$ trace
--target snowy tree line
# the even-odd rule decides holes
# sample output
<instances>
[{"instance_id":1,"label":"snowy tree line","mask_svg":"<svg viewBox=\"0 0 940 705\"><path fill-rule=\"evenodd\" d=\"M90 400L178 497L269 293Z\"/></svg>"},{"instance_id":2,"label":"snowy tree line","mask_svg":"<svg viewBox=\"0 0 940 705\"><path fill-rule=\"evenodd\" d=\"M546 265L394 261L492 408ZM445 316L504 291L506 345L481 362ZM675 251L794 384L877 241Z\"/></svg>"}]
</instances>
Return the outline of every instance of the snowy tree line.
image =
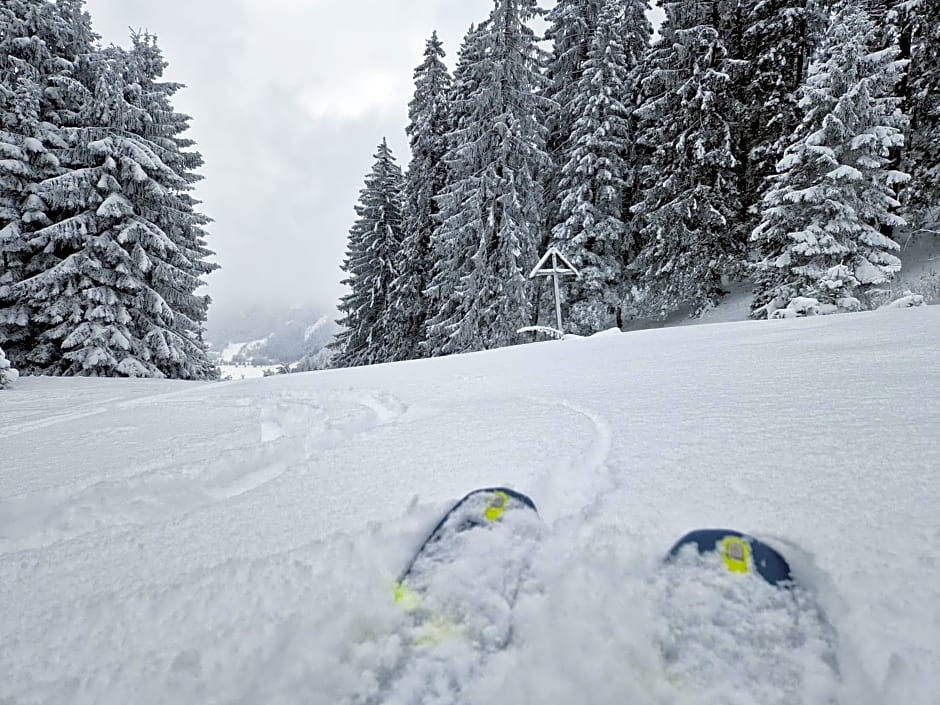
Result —
<instances>
[{"instance_id":1,"label":"snowy tree line","mask_svg":"<svg viewBox=\"0 0 940 705\"><path fill-rule=\"evenodd\" d=\"M215 375L202 334L210 299L195 293L216 265L209 263L204 227L208 222L191 194L202 158L184 134L191 118L175 111L171 100L182 86L161 80L166 63L153 35L134 32L129 49L100 45L82 0L5 0L0 7L0 342L9 360L24 374L204 378Z\"/></svg>"},{"instance_id":2,"label":"snowy tree line","mask_svg":"<svg viewBox=\"0 0 940 705\"><path fill-rule=\"evenodd\" d=\"M812 297L830 310L864 308L870 291L885 284L900 270L899 236L932 229L940 216L940 0L839 0L682 0L660 3L667 16L654 42L647 0L561 0L548 12L545 42L529 27L542 12L534 0L494 0L493 12L465 35L452 76L444 63L444 49L434 33L415 72L415 94L409 106L410 163L403 174L383 140L363 189L343 268L351 292L339 303L345 330L333 345L335 366L351 366L492 348L521 341L517 329L541 322L548 311L546 290L525 276L548 245L558 246L585 275L566 291L566 312L571 330L584 335L633 319L699 314L719 301L733 282L754 282L753 317L765 318L795 299Z\"/></svg>"}]
</instances>

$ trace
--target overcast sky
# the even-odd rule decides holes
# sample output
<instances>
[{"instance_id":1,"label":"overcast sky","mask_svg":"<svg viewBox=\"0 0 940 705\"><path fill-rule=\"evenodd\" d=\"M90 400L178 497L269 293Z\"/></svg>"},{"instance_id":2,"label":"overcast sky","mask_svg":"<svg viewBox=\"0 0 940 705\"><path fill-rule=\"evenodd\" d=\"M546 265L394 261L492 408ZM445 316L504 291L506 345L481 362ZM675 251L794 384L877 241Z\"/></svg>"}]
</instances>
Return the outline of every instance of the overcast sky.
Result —
<instances>
[{"instance_id":1,"label":"overcast sky","mask_svg":"<svg viewBox=\"0 0 940 705\"><path fill-rule=\"evenodd\" d=\"M214 219L208 242L222 268L208 278L217 314L253 304L318 304L325 310L334 307L343 290L340 282L347 232L355 217L353 209L378 142L386 135L404 170L408 156L404 128L413 87L412 71L422 58L425 40L435 28L444 42L452 70L460 40L470 24L488 16L491 0L86 0L95 28L105 42L128 46L129 27L147 29L156 35L170 65L165 77L189 86L176 95L175 108L194 117L190 134L205 158L204 179L197 193L205 213Z\"/></svg>"}]
</instances>

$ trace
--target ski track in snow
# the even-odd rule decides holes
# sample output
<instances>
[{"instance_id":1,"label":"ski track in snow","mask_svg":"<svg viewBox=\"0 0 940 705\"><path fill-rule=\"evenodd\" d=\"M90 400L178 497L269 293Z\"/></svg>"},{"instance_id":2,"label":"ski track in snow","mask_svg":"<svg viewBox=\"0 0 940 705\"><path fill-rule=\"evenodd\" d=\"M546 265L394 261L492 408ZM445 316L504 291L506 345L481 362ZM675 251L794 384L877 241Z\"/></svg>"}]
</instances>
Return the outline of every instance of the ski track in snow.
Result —
<instances>
[{"instance_id":1,"label":"ski track in snow","mask_svg":"<svg viewBox=\"0 0 940 705\"><path fill-rule=\"evenodd\" d=\"M572 448L562 449L555 461L546 463L545 468L524 490L540 498L539 505L544 518L550 522L576 517L584 519L597 514L603 497L611 492L617 485L616 475L612 472L608 462L611 452L613 435L609 423L598 411L565 400L559 401L542 398L533 398L531 404L553 406L559 410L558 420L571 420L570 425L578 429L578 418L589 421L589 426L584 433L580 433L575 437L582 442Z\"/></svg>"},{"instance_id":2,"label":"ski track in snow","mask_svg":"<svg viewBox=\"0 0 940 705\"><path fill-rule=\"evenodd\" d=\"M513 641L461 695L460 703L643 705L728 705L663 683L655 641L663 626L650 580L664 551L687 529L724 524L777 540L815 587L846 644L839 657L851 682L839 705L935 705L940 661L940 492L935 471L940 462L934 431L940 423L940 308L804 320L703 326L542 344L433 361L207 385L144 381L24 379L0 400L0 704L265 704L360 705L374 696L380 677L400 659L402 615L389 596L393 579L448 505L474 487L505 484L532 496L549 528L516 605ZM761 705L742 693L735 704Z\"/></svg>"},{"instance_id":3,"label":"ski track in snow","mask_svg":"<svg viewBox=\"0 0 940 705\"><path fill-rule=\"evenodd\" d=\"M158 523L250 493L292 471L302 472L324 451L396 419L406 410L393 396L385 394L355 394L332 401L332 408L317 406L317 397L287 393L268 401L236 397L230 405L242 415L257 418L258 434L245 434L235 446L214 450L214 455L191 460L183 447L174 449L166 458L92 482L81 478L68 486L0 498L0 554L41 547L120 526ZM57 417L46 426L81 420L89 416L149 406L186 396L183 391L98 408L90 412ZM101 432L117 435L134 428L116 426ZM28 431L41 427L33 424Z\"/></svg>"}]
</instances>

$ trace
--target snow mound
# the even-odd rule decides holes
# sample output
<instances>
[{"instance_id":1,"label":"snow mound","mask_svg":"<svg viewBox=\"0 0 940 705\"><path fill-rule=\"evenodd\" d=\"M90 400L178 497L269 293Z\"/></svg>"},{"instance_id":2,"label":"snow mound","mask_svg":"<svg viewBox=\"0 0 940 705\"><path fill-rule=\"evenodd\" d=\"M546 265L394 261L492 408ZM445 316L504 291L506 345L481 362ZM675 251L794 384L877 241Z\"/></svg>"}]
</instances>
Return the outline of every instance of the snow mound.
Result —
<instances>
[{"instance_id":1,"label":"snow mound","mask_svg":"<svg viewBox=\"0 0 940 705\"><path fill-rule=\"evenodd\" d=\"M793 297L790 301L786 308L775 309L771 314L769 318L776 319L783 319L819 315L821 312L821 305L818 299L809 297Z\"/></svg>"},{"instance_id":2,"label":"snow mound","mask_svg":"<svg viewBox=\"0 0 940 705\"><path fill-rule=\"evenodd\" d=\"M923 295L907 291L903 296L891 302L880 307L882 309L910 308L925 305L926 301Z\"/></svg>"},{"instance_id":3,"label":"snow mound","mask_svg":"<svg viewBox=\"0 0 940 705\"><path fill-rule=\"evenodd\" d=\"M0 389L6 388L12 385L18 378L18 371L12 367L9 361L6 357L4 351L0 347Z\"/></svg>"}]
</instances>

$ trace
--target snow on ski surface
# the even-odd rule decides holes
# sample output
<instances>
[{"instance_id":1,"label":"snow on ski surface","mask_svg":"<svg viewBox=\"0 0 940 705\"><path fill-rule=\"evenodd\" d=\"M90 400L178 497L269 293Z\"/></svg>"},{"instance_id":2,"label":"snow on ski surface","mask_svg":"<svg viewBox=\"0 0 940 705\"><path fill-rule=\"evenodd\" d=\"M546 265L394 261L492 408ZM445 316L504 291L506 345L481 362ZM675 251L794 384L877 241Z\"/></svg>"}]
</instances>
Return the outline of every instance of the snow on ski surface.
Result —
<instances>
[{"instance_id":1,"label":"snow on ski surface","mask_svg":"<svg viewBox=\"0 0 940 705\"><path fill-rule=\"evenodd\" d=\"M673 687L661 675L660 651L652 639L669 624L649 586L662 556L679 536L692 528L730 526L778 543L804 569L847 646L840 657L847 683L841 702L935 705L940 701L940 457L940 306L795 320L731 323L597 336L436 360L223 383L27 378L0 394L0 704L283 703L330 704L375 702L378 681L402 659L401 610L391 601L392 582L445 509L472 488L507 485L533 497L548 528L514 612L513 639L468 686L459 703L755 703L740 692L727 700Z\"/></svg>"}]
</instances>

